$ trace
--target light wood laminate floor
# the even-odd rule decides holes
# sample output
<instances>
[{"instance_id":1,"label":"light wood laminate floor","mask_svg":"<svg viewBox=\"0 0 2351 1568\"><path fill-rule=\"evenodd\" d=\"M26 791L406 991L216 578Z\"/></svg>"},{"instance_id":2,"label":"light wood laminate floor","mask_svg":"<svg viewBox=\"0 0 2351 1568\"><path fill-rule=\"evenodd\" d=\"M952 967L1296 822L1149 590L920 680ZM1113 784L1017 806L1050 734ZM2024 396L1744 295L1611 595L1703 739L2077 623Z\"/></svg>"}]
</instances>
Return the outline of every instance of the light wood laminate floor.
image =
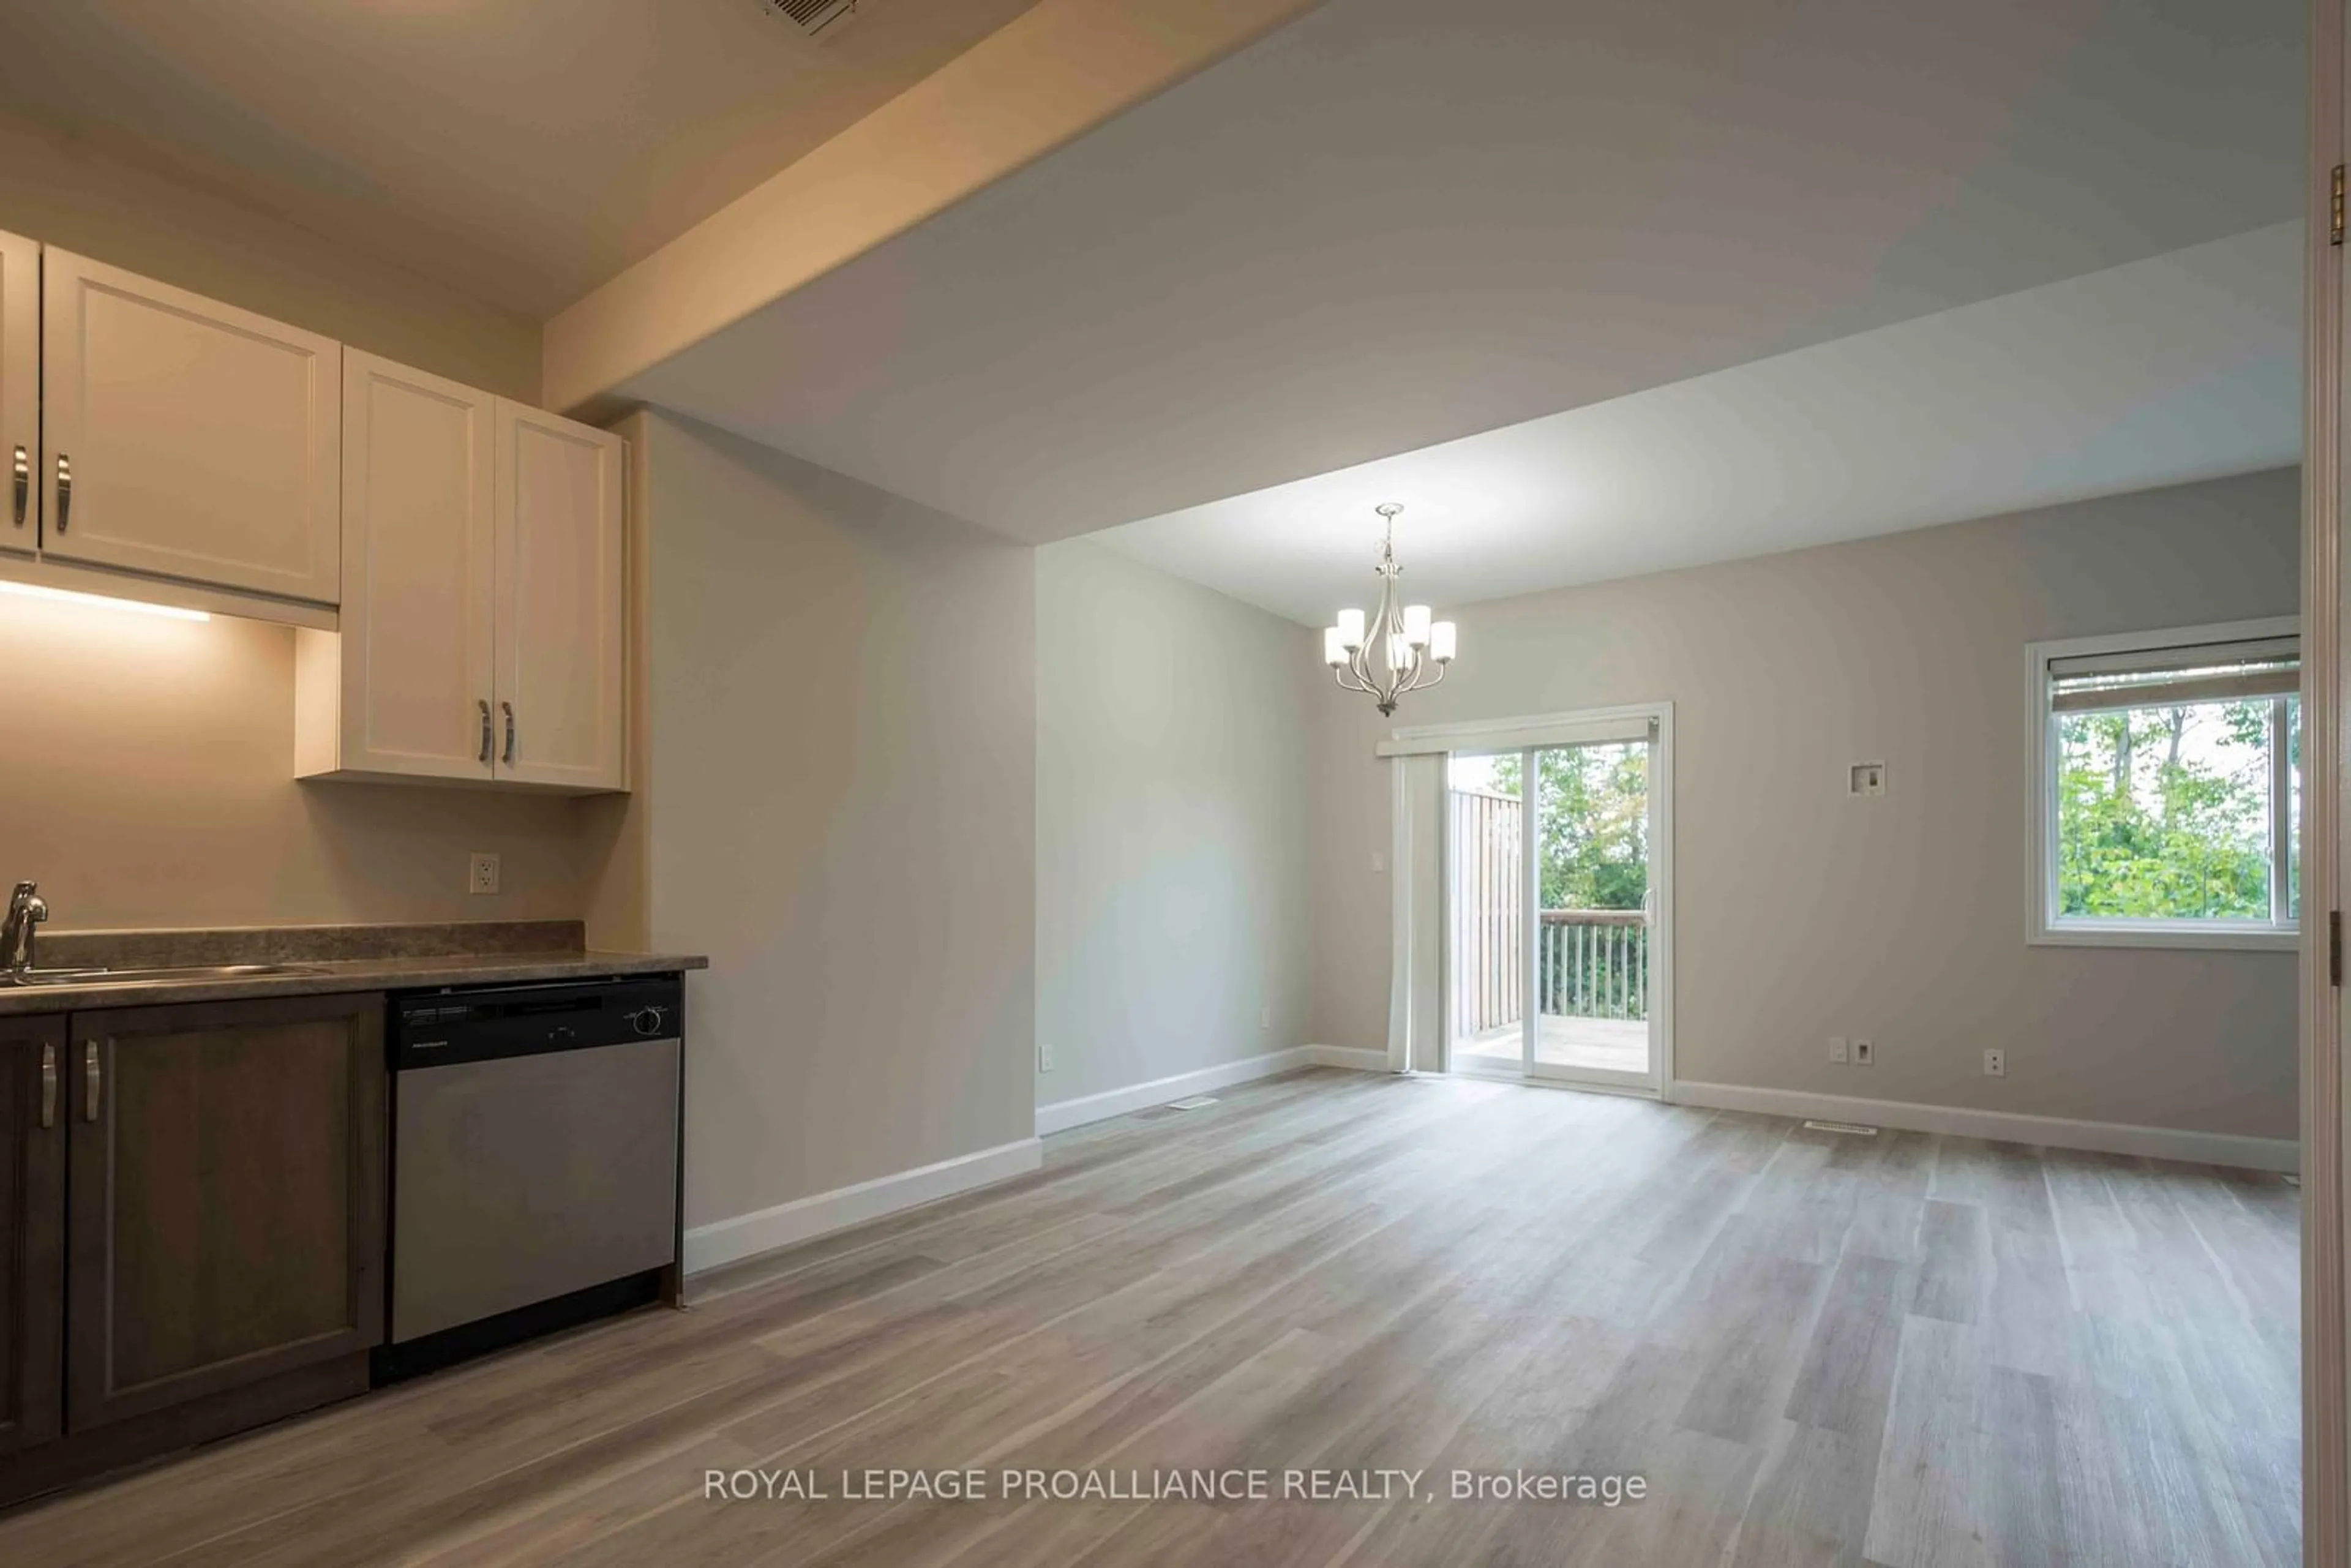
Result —
<instances>
[{"instance_id":1,"label":"light wood laminate floor","mask_svg":"<svg viewBox=\"0 0 2351 1568\"><path fill-rule=\"evenodd\" d=\"M33 1563L933 1563L1790 1564L2284 1564L2298 1562L2297 1194L2276 1177L1906 1134L1840 1138L1777 1120L1516 1085L1315 1071L1234 1090L1202 1112L1146 1113L1054 1137L1036 1176L831 1238L714 1281L689 1312L653 1312L384 1393L0 1520L0 1562ZM1426 1471L1415 1498L1250 1502L1008 1501L993 1493L1003 1467L1138 1471L1207 1467ZM837 1494L843 1468L984 1466L992 1495L959 1502L705 1500L705 1469L811 1469ZM1625 1505L1447 1500L1450 1471L1639 1475L1648 1497Z\"/></svg>"}]
</instances>

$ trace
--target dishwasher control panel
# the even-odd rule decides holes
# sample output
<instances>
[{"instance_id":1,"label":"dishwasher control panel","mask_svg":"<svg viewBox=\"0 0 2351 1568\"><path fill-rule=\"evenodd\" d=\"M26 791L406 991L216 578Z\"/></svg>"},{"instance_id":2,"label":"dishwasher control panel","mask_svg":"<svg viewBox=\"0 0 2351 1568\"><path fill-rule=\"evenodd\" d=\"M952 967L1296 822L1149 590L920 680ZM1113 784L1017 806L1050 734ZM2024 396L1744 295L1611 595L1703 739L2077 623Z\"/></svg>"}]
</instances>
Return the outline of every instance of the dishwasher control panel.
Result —
<instances>
[{"instance_id":1,"label":"dishwasher control panel","mask_svg":"<svg viewBox=\"0 0 2351 1568\"><path fill-rule=\"evenodd\" d=\"M684 988L681 976L658 975L591 981L560 981L537 985L398 993L391 999L389 1054L393 1071L408 1071L502 1057L592 1048L639 1040L682 1037Z\"/></svg>"}]
</instances>

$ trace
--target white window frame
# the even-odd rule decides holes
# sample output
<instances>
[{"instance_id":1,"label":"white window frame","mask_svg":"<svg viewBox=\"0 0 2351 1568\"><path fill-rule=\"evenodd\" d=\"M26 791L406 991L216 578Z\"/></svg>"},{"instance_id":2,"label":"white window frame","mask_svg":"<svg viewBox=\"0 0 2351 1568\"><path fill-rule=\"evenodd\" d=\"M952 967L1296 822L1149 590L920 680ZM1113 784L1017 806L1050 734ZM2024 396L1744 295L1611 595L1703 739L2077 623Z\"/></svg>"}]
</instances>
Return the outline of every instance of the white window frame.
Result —
<instances>
[{"instance_id":1,"label":"white window frame","mask_svg":"<svg viewBox=\"0 0 2351 1568\"><path fill-rule=\"evenodd\" d=\"M2059 918L2058 904L2057 716L2050 703L2047 670L2053 659L2300 635L2299 617L2287 616L2038 643L2028 646L2029 713L2032 724L2031 823L2027 941L2037 946L2294 951L2299 944L2299 922L2273 923L2186 920ZM2273 830L2282 837L2288 830L2281 820ZM2284 801L2279 800L2275 815L2283 820Z\"/></svg>"}]
</instances>

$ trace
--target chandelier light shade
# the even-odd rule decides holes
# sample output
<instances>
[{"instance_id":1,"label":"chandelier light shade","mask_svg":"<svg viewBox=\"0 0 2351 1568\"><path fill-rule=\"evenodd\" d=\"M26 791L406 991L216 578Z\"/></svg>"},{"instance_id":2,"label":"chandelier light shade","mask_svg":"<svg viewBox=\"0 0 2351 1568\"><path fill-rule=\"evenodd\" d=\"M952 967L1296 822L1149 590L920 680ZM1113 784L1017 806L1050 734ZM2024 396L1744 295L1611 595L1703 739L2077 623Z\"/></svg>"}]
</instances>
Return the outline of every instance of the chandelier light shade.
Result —
<instances>
[{"instance_id":1,"label":"chandelier light shade","mask_svg":"<svg viewBox=\"0 0 2351 1568\"><path fill-rule=\"evenodd\" d=\"M1394 520L1404 508L1391 502L1375 508L1384 526L1377 572L1381 583L1378 601L1368 621L1363 609L1343 609L1323 633L1323 658L1342 688L1371 695L1383 716L1394 714L1398 698L1407 692L1439 683L1457 653L1457 629L1452 621L1434 622L1429 605L1399 603L1398 580L1401 570L1393 552Z\"/></svg>"}]
</instances>

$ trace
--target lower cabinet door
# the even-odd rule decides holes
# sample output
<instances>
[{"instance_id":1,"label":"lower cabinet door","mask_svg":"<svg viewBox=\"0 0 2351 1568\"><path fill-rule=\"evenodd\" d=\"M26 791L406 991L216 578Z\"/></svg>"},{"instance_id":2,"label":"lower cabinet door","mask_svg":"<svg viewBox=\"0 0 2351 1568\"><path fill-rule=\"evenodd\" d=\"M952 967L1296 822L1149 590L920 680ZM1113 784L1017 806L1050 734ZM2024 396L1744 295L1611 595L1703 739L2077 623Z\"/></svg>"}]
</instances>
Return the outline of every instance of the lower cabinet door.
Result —
<instances>
[{"instance_id":1,"label":"lower cabinet door","mask_svg":"<svg viewBox=\"0 0 2351 1568\"><path fill-rule=\"evenodd\" d=\"M65 1116L70 1130L66 1417L76 1432L241 1387L308 1364L364 1351L382 1338L385 1180L383 998L377 994L156 1007L75 1014L70 1020Z\"/></svg>"},{"instance_id":2,"label":"lower cabinet door","mask_svg":"<svg viewBox=\"0 0 2351 1568\"><path fill-rule=\"evenodd\" d=\"M60 1429L65 1218L65 1149L62 1063L66 1040L63 1019L0 1019L0 1455L16 1452L56 1438Z\"/></svg>"}]
</instances>

